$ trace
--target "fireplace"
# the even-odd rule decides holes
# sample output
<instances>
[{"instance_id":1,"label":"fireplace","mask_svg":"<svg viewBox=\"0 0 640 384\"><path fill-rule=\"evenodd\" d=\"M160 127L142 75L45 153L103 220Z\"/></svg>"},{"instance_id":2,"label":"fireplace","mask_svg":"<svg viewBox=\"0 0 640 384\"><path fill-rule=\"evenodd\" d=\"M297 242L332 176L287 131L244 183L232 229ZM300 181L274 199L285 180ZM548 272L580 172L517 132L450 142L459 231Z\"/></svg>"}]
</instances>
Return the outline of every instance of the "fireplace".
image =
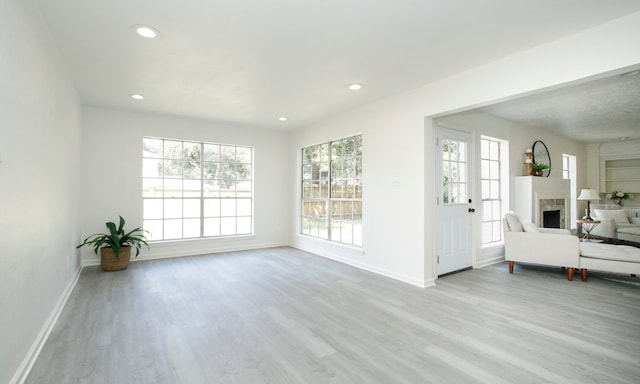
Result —
<instances>
[{"instance_id":1,"label":"fireplace","mask_svg":"<svg viewBox=\"0 0 640 384\"><path fill-rule=\"evenodd\" d=\"M514 210L523 222L529 221L540 227L570 229L571 222L570 189L570 181L566 179L546 177L522 176L515 177L515 193Z\"/></svg>"},{"instance_id":2,"label":"fireplace","mask_svg":"<svg viewBox=\"0 0 640 384\"><path fill-rule=\"evenodd\" d=\"M561 210L549 210L547 211L543 211L542 214L543 218L542 219L542 223L544 228L561 228Z\"/></svg>"},{"instance_id":3,"label":"fireplace","mask_svg":"<svg viewBox=\"0 0 640 384\"><path fill-rule=\"evenodd\" d=\"M538 203L539 209L539 226L546 228L565 228L566 199L562 198L546 198L544 199L539 199Z\"/></svg>"}]
</instances>

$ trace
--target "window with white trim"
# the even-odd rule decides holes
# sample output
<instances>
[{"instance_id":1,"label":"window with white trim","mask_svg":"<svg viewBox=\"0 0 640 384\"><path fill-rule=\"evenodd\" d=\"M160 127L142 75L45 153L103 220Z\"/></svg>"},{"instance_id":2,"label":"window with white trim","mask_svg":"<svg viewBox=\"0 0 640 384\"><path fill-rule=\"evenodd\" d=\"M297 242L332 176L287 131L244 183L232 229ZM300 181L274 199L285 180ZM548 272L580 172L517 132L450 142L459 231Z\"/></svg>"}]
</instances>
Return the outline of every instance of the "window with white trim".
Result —
<instances>
[{"instance_id":1,"label":"window with white trim","mask_svg":"<svg viewBox=\"0 0 640 384\"><path fill-rule=\"evenodd\" d=\"M301 234L351 245L362 246L362 135L358 135L308 147L302 149L302 179Z\"/></svg>"},{"instance_id":2,"label":"window with white trim","mask_svg":"<svg viewBox=\"0 0 640 384\"><path fill-rule=\"evenodd\" d=\"M582 217L577 213L577 180L576 176L577 170L577 163L576 156L567 154L562 154L563 161L563 165L562 170L564 179L570 179L570 202L571 212L573 213L574 219ZM571 220L571 228L577 228L577 224L575 220Z\"/></svg>"},{"instance_id":3,"label":"window with white trim","mask_svg":"<svg viewBox=\"0 0 640 384\"><path fill-rule=\"evenodd\" d=\"M562 171L563 173L563 179L571 179L570 166L570 160L569 155L564 154L562 155L563 163Z\"/></svg>"},{"instance_id":4,"label":"window with white trim","mask_svg":"<svg viewBox=\"0 0 640 384\"><path fill-rule=\"evenodd\" d=\"M502 233L502 217L504 212L505 202L505 196L508 196L508 179L506 165L508 161L508 143L503 140L483 136L481 139L481 184L482 206L482 241L483 245L500 242L503 240Z\"/></svg>"},{"instance_id":5,"label":"window with white trim","mask_svg":"<svg viewBox=\"0 0 640 384\"><path fill-rule=\"evenodd\" d=\"M143 148L142 152L143 170L142 180L143 184L143 227L151 233L150 240L166 240L246 235L253 234L253 147L157 138L143 138Z\"/></svg>"}]
</instances>

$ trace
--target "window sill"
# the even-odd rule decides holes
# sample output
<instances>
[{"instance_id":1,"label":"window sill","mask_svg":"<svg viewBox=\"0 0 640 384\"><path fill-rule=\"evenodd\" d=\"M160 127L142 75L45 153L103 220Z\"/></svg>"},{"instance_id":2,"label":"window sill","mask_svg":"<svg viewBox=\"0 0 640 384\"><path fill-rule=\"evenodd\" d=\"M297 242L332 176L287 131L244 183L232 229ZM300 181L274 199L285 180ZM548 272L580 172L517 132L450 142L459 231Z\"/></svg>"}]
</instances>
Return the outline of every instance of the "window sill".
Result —
<instances>
[{"instance_id":1,"label":"window sill","mask_svg":"<svg viewBox=\"0 0 640 384\"><path fill-rule=\"evenodd\" d=\"M149 245L152 247L170 247L189 244L215 243L234 242L242 241L251 240L255 239L255 234L248 235L239 235L227 236L213 237L199 238L179 239L163 240L149 241Z\"/></svg>"}]
</instances>

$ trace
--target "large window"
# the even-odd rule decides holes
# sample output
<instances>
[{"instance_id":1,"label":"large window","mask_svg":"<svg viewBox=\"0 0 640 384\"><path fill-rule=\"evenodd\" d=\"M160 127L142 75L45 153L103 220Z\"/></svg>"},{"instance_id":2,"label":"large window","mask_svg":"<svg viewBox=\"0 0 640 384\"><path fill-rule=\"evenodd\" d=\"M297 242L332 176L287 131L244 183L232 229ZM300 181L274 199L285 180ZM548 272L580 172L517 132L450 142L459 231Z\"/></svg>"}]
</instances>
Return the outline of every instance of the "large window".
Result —
<instances>
[{"instance_id":1,"label":"large window","mask_svg":"<svg viewBox=\"0 0 640 384\"><path fill-rule=\"evenodd\" d=\"M571 211L574 219L583 217L577 211L577 180L576 176L577 170L577 163L576 156L567 154L562 154L563 162L563 179L570 179L570 201ZM571 228L577 228L577 224L575 220L571 220Z\"/></svg>"},{"instance_id":2,"label":"large window","mask_svg":"<svg viewBox=\"0 0 640 384\"><path fill-rule=\"evenodd\" d=\"M253 151L252 147L152 138L144 138L142 154L143 160L143 227L151 233L150 240L161 240L246 235L253 233L253 186L252 182L253 158Z\"/></svg>"},{"instance_id":3,"label":"large window","mask_svg":"<svg viewBox=\"0 0 640 384\"><path fill-rule=\"evenodd\" d=\"M358 246L362 246L362 138L358 135L302 149L302 207L301 230L302 234L324 239Z\"/></svg>"},{"instance_id":4,"label":"large window","mask_svg":"<svg viewBox=\"0 0 640 384\"><path fill-rule=\"evenodd\" d=\"M485 245L495 243L502 241L502 219L505 203L505 198L508 194L507 189L505 164L507 163L507 142L497 139L486 137L481 137L481 159L482 213L482 243Z\"/></svg>"}]
</instances>

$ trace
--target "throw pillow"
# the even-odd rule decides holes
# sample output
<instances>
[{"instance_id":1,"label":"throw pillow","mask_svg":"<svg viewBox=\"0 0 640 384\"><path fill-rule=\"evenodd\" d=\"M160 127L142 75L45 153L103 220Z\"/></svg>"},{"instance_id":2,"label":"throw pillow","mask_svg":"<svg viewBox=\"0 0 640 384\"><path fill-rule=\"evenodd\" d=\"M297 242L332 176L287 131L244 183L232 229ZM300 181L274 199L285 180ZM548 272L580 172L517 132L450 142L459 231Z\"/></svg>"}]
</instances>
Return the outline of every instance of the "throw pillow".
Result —
<instances>
[{"instance_id":1,"label":"throw pillow","mask_svg":"<svg viewBox=\"0 0 640 384\"><path fill-rule=\"evenodd\" d=\"M514 212L509 212L505 214L505 218L507 222L508 227L510 232L523 232L524 230L519 218Z\"/></svg>"},{"instance_id":2,"label":"throw pillow","mask_svg":"<svg viewBox=\"0 0 640 384\"><path fill-rule=\"evenodd\" d=\"M539 233L540 232L538 228L535 224L530 222L525 222L527 223L523 223L523 228L525 232Z\"/></svg>"},{"instance_id":3,"label":"throw pillow","mask_svg":"<svg viewBox=\"0 0 640 384\"><path fill-rule=\"evenodd\" d=\"M610 219L614 220L616 224L628 224L630 223L625 211L623 209L611 210L606 210L594 209L594 213L597 219Z\"/></svg>"}]
</instances>

